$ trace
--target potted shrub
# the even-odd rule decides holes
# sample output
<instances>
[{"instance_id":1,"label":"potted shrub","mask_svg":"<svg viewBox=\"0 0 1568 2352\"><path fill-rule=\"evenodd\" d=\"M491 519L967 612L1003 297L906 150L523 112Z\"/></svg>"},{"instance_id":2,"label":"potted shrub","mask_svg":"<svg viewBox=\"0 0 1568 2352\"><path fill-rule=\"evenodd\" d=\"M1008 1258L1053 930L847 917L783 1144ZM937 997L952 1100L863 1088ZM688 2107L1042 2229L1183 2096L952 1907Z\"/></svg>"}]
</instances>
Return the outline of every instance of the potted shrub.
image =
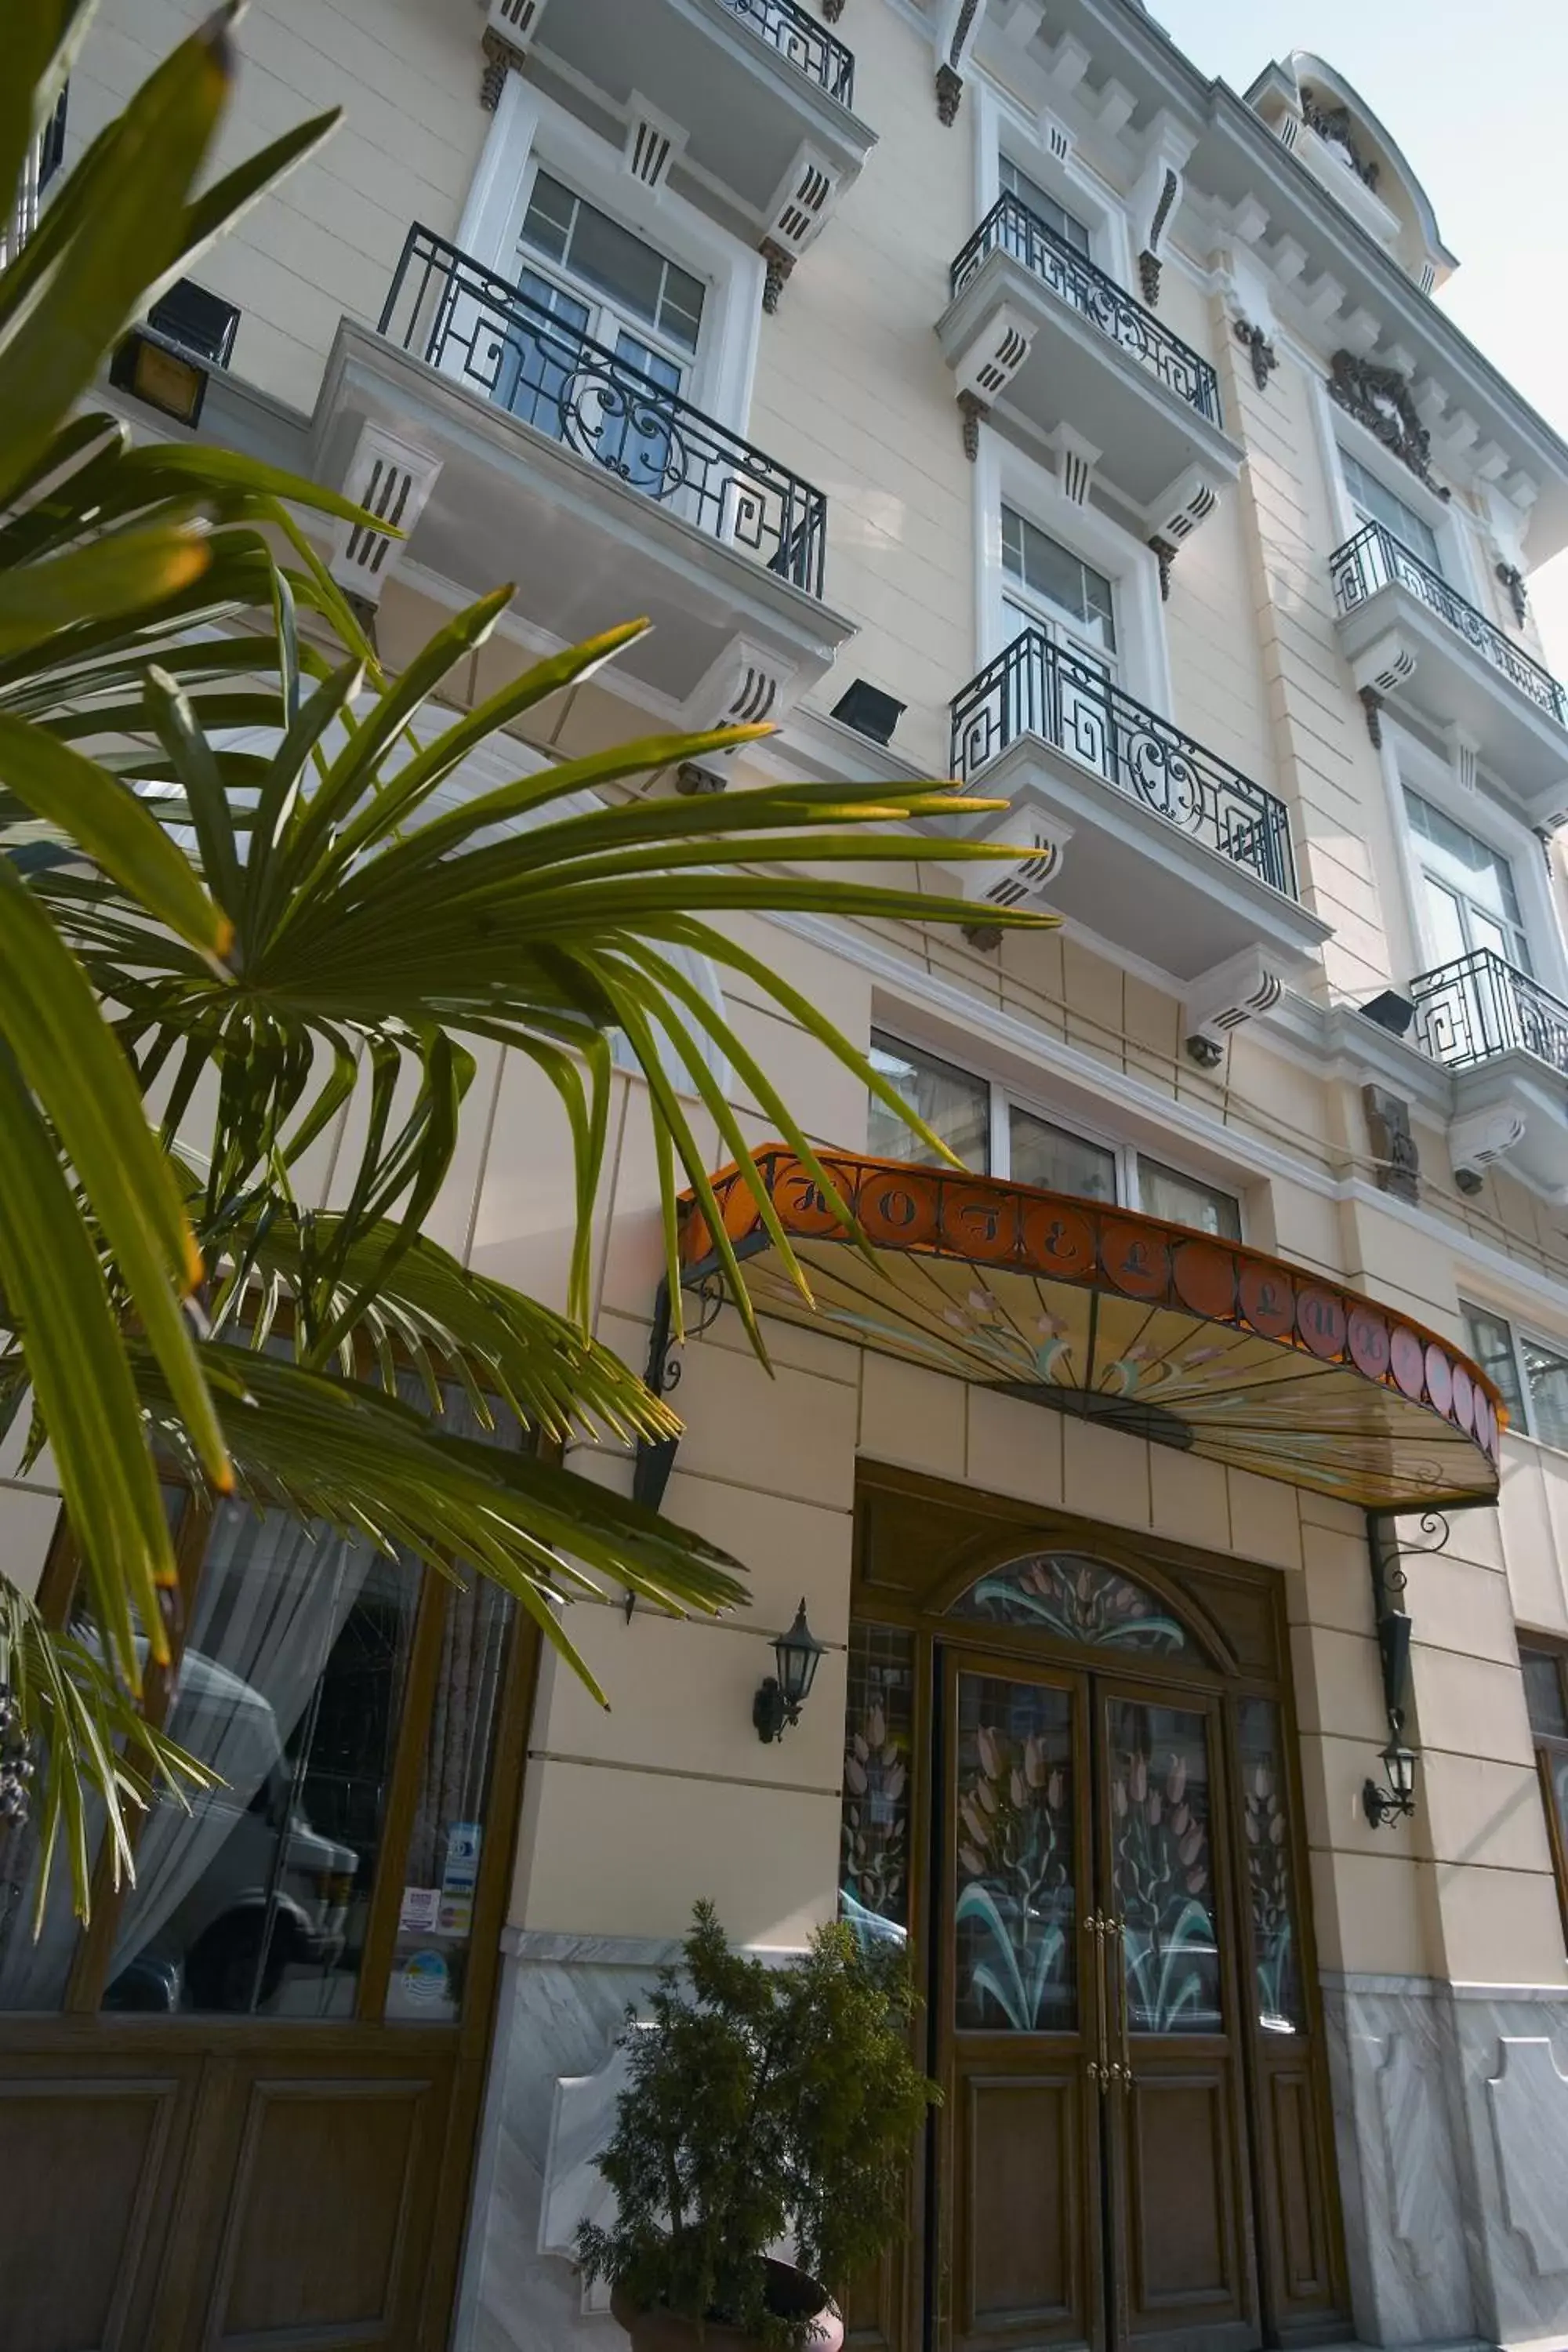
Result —
<instances>
[{"instance_id":1,"label":"potted shrub","mask_svg":"<svg viewBox=\"0 0 1568 2352\"><path fill-rule=\"evenodd\" d=\"M935 2092L910 2056L914 2000L903 1952L892 1947L864 1949L844 1924L821 1928L805 1955L778 1966L731 1949L710 1903L699 1904L679 1966L662 1971L651 2002L651 2030L629 2015L630 2077L600 2169L618 2201L611 2226L583 2225L576 2246L584 2277L612 2282L612 2309L639 2352L739 2352L751 2346L838 2352L844 2326L833 2299L866 2273L901 2230L910 2149ZM793 2238L795 2263L771 2259L770 2249Z\"/></svg>"}]
</instances>

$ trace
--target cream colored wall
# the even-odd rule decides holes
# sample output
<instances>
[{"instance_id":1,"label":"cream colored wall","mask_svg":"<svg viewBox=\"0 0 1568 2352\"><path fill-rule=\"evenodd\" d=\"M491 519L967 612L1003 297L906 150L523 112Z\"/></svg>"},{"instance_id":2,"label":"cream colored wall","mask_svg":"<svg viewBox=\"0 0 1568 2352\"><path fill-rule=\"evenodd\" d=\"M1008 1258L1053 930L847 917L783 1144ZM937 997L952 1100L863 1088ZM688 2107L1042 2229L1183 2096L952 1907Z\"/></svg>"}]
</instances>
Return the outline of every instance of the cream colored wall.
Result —
<instances>
[{"instance_id":1,"label":"cream colored wall","mask_svg":"<svg viewBox=\"0 0 1568 2352\"><path fill-rule=\"evenodd\" d=\"M430 0L263 0L242 15L232 37L240 64L237 93L217 150L216 168L227 169L268 142L335 107L344 115L332 137L198 263L198 281L238 305L242 312L234 370L294 408L310 411L339 318L345 313L374 325L388 291L407 230L417 221L446 236L453 234L490 120L478 105L480 22L463 0L451 8ZM163 57L209 14L204 0L113 0L100 11L71 83L68 131L71 157L123 104Z\"/></svg>"}]
</instances>

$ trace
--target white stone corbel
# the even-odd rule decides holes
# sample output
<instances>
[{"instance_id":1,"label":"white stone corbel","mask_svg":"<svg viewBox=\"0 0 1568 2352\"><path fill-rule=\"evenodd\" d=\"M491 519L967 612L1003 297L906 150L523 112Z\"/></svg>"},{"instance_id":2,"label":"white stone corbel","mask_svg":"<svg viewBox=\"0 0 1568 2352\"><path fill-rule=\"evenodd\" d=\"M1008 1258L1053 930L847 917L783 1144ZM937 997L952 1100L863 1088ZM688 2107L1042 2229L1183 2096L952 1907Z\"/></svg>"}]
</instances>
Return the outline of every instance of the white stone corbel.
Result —
<instances>
[{"instance_id":1,"label":"white stone corbel","mask_svg":"<svg viewBox=\"0 0 1568 2352\"><path fill-rule=\"evenodd\" d=\"M765 238L782 247L793 262L816 238L831 213L839 189L841 175L821 152L808 143L800 145L773 199L769 210Z\"/></svg>"},{"instance_id":2,"label":"white stone corbel","mask_svg":"<svg viewBox=\"0 0 1568 2352\"><path fill-rule=\"evenodd\" d=\"M1449 1123L1448 1142L1450 1163L1462 1191L1477 1191L1487 1170L1516 1150L1525 1138L1528 1124L1524 1113L1511 1104L1502 1103L1483 1107L1457 1117Z\"/></svg>"},{"instance_id":3,"label":"white stone corbel","mask_svg":"<svg viewBox=\"0 0 1568 2352\"><path fill-rule=\"evenodd\" d=\"M1058 425L1047 438L1056 454L1056 479L1062 493L1071 503L1080 506L1087 504L1100 451L1065 422Z\"/></svg>"},{"instance_id":4,"label":"white stone corbel","mask_svg":"<svg viewBox=\"0 0 1568 2352\"><path fill-rule=\"evenodd\" d=\"M1395 693L1406 684L1416 669L1416 655L1405 635L1396 628L1386 630L1352 659L1352 677L1359 694L1370 692L1384 697Z\"/></svg>"},{"instance_id":5,"label":"white stone corbel","mask_svg":"<svg viewBox=\"0 0 1568 2352\"><path fill-rule=\"evenodd\" d=\"M1110 78L1100 86L1096 110L1096 119L1102 133L1110 140L1118 137L1136 110L1136 95L1117 79Z\"/></svg>"},{"instance_id":6,"label":"white stone corbel","mask_svg":"<svg viewBox=\"0 0 1568 2352\"><path fill-rule=\"evenodd\" d=\"M977 824L968 837L980 842L1018 846L1021 854L1014 860L967 860L955 866L959 895L976 906L977 910L1030 906L1041 901L1060 873L1065 852L1071 838L1071 828L1030 807L1025 799L1000 814L989 814Z\"/></svg>"},{"instance_id":7,"label":"white stone corbel","mask_svg":"<svg viewBox=\"0 0 1568 2352\"><path fill-rule=\"evenodd\" d=\"M1442 731L1451 772L1459 789L1468 793L1475 793L1478 781L1477 766L1479 746L1477 740L1456 723L1450 722Z\"/></svg>"},{"instance_id":8,"label":"white stone corbel","mask_svg":"<svg viewBox=\"0 0 1568 2352\"><path fill-rule=\"evenodd\" d=\"M986 406L994 405L1026 360L1036 331L1035 324L1005 302L990 314L984 331L961 356L954 370L957 392L974 395Z\"/></svg>"},{"instance_id":9,"label":"white stone corbel","mask_svg":"<svg viewBox=\"0 0 1568 2352\"><path fill-rule=\"evenodd\" d=\"M654 194L662 191L673 165L685 149L688 138L687 131L634 90L628 103L628 122L622 152L622 170Z\"/></svg>"},{"instance_id":10,"label":"white stone corbel","mask_svg":"<svg viewBox=\"0 0 1568 2352\"><path fill-rule=\"evenodd\" d=\"M681 728L697 733L731 725L777 724L791 703L795 671L773 654L738 635L730 641L681 706Z\"/></svg>"},{"instance_id":11,"label":"white stone corbel","mask_svg":"<svg viewBox=\"0 0 1568 2352\"><path fill-rule=\"evenodd\" d=\"M332 577L353 593L373 604L378 602L442 469L442 461L372 422L363 427L342 485L343 494L401 534L399 538L344 520L336 523L328 566Z\"/></svg>"},{"instance_id":12,"label":"white stone corbel","mask_svg":"<svg viewBox=\"0 0 1568 2352\"><path fill-rule=\"evenodd\" d=\"M1194 1038L1220 1047L1229 1034L1271 1009L1279 1002L1285 982L1281 970L1263 950L1255 948L1243 950L1202 973L1187 985L1183 1004L1183 1034L1190 1045Z\"/></svg>"},{"instance_id":13,"label":"white stone corbel","mask_svg":"<svg viewBox=\"0 0 1568 2352\"><path fill-rule=\"evenodd\" d=\"M1149 537L1160 539L1176 549L1217 509L1220 495L1219 486L1200 467L1190 467L1156 503L1144 510Z\"/></svg>"}]
</instances>

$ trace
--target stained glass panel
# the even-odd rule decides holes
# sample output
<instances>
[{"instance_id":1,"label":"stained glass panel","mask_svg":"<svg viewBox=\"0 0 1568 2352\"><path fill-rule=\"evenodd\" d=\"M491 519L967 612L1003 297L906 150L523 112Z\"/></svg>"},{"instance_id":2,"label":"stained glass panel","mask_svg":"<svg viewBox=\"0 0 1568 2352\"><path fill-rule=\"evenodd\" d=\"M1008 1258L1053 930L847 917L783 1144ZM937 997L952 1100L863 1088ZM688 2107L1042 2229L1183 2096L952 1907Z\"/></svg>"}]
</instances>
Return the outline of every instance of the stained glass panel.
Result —
<instances>
[{"instance_id":1,"label":"stained glass panel","mask_svg":"<svg viewBox=\"0 0 1568 2352\"><path fill-rule=\"evenodd\" d=\"M987 1572L952 1606L951 1615L1028 1628L1082 1645L1173 1657L1189 1648L1184 1630L1156 1596L1099 1560L1075 1554L1031 1554Z\"/></svg>"},{"instance_id":2,"label":"stained glass panel","mask_svg":"<svg viewBox=\"0 0 1568 2352\"><path fill-rule=\"evenodd\" d=\"M909 1852L912 1786L911 1761L913 1637L899 1629L857 1622L850 1633L841 1815L840 1916L851 1924L863 1943L905 1942L909 1920Z\"/></svg>"},{"instance_id":3,"label":"stained glass panel","mask_svg":"<svg viewBox=\"0 0 1568 2352\"><path fill-rule=\"evenodd\" d=\"M1068 1692L999 1677L963 1674L958 1683L955 2024L962 2030L1066 2032L1075 2029L1077 2014L1071 1701Z\"/></svg>"},{"instance_id":4,"label":"stained glass panel","mask_svg":"<svg viewBox=\"0 0 1568 2352\"><path fill-rule=\"evenodd\" d=\"M1296 1929L1296 1898L1290 1873L1290 1843L1285 1813L1285 1779L1279 1742L1279 1711L1271 1698L1244 1698L1236 1711L1241 1732L1241 1787L1247 1809L1247 1877L1251 1895L1253 1964L1257 1971L1258 2022L1266 2033L1299 2033L1307 2021L1301 1996L1301 1950Z\"/></svg>"},{"instance_id":5,"label":"stained glass panel","mask_svg":"<svg viewBox=\"0 0 1568 2352\"><path fill-rule=\"evenodd\" d=\"M1122 1922L1130 2032L1134 2034L1203 2034L1221 2031L1219 1959L1214 1918L1208 1751L1205 1717L1195 1712L1113 1700L1107 1716L1113 1905Z\"/></svg>"}]
</instances>

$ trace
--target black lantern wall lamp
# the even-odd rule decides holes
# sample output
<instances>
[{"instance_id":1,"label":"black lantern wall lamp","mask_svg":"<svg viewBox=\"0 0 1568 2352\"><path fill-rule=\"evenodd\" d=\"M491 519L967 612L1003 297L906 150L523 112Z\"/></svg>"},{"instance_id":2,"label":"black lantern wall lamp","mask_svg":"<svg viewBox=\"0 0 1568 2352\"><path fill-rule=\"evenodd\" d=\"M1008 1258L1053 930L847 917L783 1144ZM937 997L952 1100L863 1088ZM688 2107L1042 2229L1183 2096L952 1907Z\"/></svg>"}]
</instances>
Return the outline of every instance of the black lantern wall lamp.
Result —
<instances>
[{"instance_id":1,"label":"black lantern wall lamp","mask_svg":"<svg viewBox=\"0 0 1568 2352\"><path fill-rule=\"evenodd\" d=\"M1369 1775L1363 1785L1360 1799L1368 1824L1374 1828L1414 1816L1416 1753L1404 1739L1412 1622L1401 1600L1406 1585L1394 1519L1388 1514L1369 1513L1367 1521L1383 1688L1390 1737L1380 1756L1386 1778L1382 1786ZM1415 1550L1438 1551L1448 1538L1447 1523L1437 1513L1423 1517L1419 1532L1428 1540L1405 1548Z\"/></svg>"},{"instance_id":2,"label":"black lantern wall lamp","mask_svg":"<svg viewBox=\"0 0 1568 2352\"><path fill-rule=\"evenodd\" d=\"M761 1740L766 1744L782 1739L784 1729L797 1723L812 1687L824 1647L811 1633L807 1621L804 1596L790 1631L777 1635L773 1645L778 1674L764 1677L754 1696L752 1720Z\"/></svg>"}]
</instances>

